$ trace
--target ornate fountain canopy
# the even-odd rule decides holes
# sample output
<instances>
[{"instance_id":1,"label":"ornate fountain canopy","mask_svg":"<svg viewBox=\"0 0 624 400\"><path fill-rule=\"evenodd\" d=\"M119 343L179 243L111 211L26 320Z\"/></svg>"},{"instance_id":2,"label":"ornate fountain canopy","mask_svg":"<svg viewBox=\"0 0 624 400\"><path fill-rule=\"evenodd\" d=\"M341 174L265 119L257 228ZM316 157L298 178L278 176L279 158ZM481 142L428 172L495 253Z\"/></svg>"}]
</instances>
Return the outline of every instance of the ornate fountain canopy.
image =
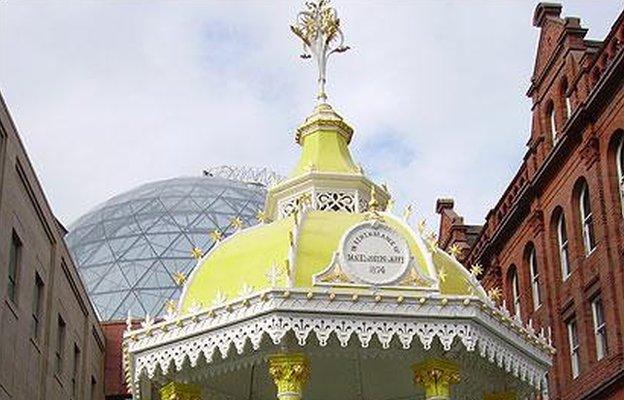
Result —
<instances>
[{"instance_id":1,"label":"ornate fountain canopy","mask_svg":"<svg viewBox=\"0 0 624 400\"><path fill-rule=\"evenodd\" d=\"M436 236L421 223L415 231L409 222L411 208L401 218L391 212L388 189L371 181L353 160L348 147L353 131L325 101L326 63L330 54L347 51L336 12L326 0L307 3L291 29L303 42L305 58L315 58L318 68L318 105L296 133L302 154L292 174L269 189L266 208L259 216L262 224L247 229L239 225L235 234L223 239L218 231L212 233L216 245L206 254L197 253L198 264L184 284L184 292L177 307L172 306L162 322L147 317L141 328L125 332L124 357L126 379L135 399L163 400L175 397L182 400L212 399L217 400L264 399L292 400L391 399L463 400L527 398L547 390L546 375L554 349L543 331L511 314L495 293L487 294L477 279L482 269L475 265L470 272L456 259L456 251L448 254L438 248Z\"/></svg>"},{"instance_id":2,"label":"ornate fountain canopy","mask_svg":"<svg viewBox=\"0 0 624 400\"><path fill-rule=\"evenodd\" d=\"M319 0L306 3L306 10L302 11L298 13L296 23L291 26L291 30L303 41L303 54L300 56L305 59L314 58L317 64L318 72L318 87L317 100L321 103L326 102L327 98L325 87L327 76L327 61L330 55L336 53L341 53L346 51L350 48L344 44L344 36L340 28L340 20L335 9L329 6L330 0Z\"/></svg>"}]
</instances>

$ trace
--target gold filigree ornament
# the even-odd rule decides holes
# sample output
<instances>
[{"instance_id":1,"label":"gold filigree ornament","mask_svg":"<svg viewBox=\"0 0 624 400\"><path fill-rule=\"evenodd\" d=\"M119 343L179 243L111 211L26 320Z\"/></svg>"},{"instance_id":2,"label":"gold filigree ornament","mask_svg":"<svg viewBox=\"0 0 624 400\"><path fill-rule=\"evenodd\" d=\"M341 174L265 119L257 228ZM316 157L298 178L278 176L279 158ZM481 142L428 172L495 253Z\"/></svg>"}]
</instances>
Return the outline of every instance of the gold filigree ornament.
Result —
<instances>
[{"instance_id":1,"label":"gold filigree ornament","mask_svg":"<svg viewBox=\"0 0 624 400\"><path fill-rule=\"evenodd\" d=\"M430 283L418 274L414 267L410 267L405 277L401 282L401 285L421 287L426 287L430 286Z\"/></svg>"},{"instance_id":2,"label":"gold filigree ornament","mask_svg":"<svg viewBox=\"0 0 624 400\"><path fill-rule=\"evenodd\" d=\"M329 6L330 0L319 0L315 2L311 1L306 3L306 10L299 12L297 16L295 24L291 25L292 32L300 38L303 43L303 54L300 56L305 59L314 58L316 62L318 71L317 78L318 85L317 100L320 104L327 101L327 95L325 91L327 64L329 56L335 53L341 53L346 51L350 48L344 44L344 37L340 27L340 20L335 9Z\"/></svg>"},{"instance_id":3,"label":"gold filigree ornament","mask_svg":"<svg viewBox=\"0 0 624 400\"><path fill-rule=\"evenodd\" d=\"M325 283L347 283L351 281L343 271L339 264L336 263L327 274L322 276L318 281Z\"/></svg>"}]
</instances>

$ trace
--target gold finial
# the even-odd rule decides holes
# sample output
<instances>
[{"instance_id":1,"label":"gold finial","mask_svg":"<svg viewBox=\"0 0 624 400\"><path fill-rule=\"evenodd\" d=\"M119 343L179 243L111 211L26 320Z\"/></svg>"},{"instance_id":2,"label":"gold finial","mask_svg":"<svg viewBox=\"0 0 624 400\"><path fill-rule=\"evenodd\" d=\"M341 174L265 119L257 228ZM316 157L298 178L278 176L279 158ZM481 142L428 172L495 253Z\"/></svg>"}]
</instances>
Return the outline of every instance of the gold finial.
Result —
<instances>
[{"instance_id":1,"label":"gold finial","mask_svg":"<svg viewBox=\"0 0 624 400\"><path fill-rule=\"evenodd\" d=\"M199 248L198 247L194 247L191 251L191 255L193 256L195 260L199 260L203 255L203 251Z\"/></svg>"},{"instance_id":2,"label":"gold finial","mask_svg":"<svg viewBox=\"0 0 624 400\"><path fill-rule=\"evenodd\" d=\"M393 209L395 205L395 201L393 199L389 199L386 205L386 212L391 212Z\"/></svg>"},{"instance_id":3,"label":"gold finial","mask_svg":"<svg viewBox=\"0 0 624 400\"><path fill-rule=\"evenodd\" d=\"M186 281L186 276L183 272L177 271L172 274L172 277L177 286L183 286Z\"/></svg>"},{"instance_id":4,"label":"gold finial","mask_svg":"<svg viewBox=\"0 0 624 400\"><path fill-rule=\"evenodd\" d=\"M425 232L427 227L426 219L422 219L419 223L418 225L418 229L421 234Z\"/></svg>"},{"instance_id":5,"label":"gold finial","mask_svg":"<svg viewBox=\"0 0 624 400\"><path fill-rule=\"evenodd\" d=\"M177 305L176 301L172 300L168 300L165 304L165 309L167 314L172 315L176 313L177 311Z\"/></svg>"},{"instance_id":6,"label":"gold finial","mask_svg":"<svg viewBox=\"0 0 624 400\"><path fill-rule=\"evenodd\" d=\"M347 51L349 47L344 45L344 37L340 27L340 20L335 9L329 6L329 0L306 1L306 10L299 12L297 16L295 24L290 26L291 30L303 41L303 54L300 56L305 59L314 58L318 68L318 88L317 99L319 103L324 103L328 99L325 91L327 62L330 55L334 53L339 53Z\"/></svg>"},{"instance_id":7,"label":"gold finial","mask_svg":"<svg viewBox=\"0 0 624 400\"><path fill-rule=\"evenodd\" d=\"M231 226L236 230L241 230L244 224L242 220L239 216L237 216L231 220Z\"/></svg>"},{"instance_id":8,"label":"gold finial","mask_svg":"<svg viewBox=\"0 0 624 400\"><path fill-rule=\"evenodd\" d=\"M218 242L222 240L223 236L222 232L219 230L217 229L210 233L210 235L211 239L215 242Z\"/></svg>"},{"instance_id":9,"label":"gold finial","mask_svg":"<svg viewBox=\"0 0 624 400\"><path fill-rule=\"evenodd\" d=\"M374 212L378 211L379 207L379 204L376 198L376 190L375 185L371 186L370 197L369 204L368 202L368 207L369 211Z\"/></svg>"},{"instance_id":10,"label":"gold finial","mask_svg":"<svg viewBox=\"0 0 624 400\"><path fill-rule=\"evenodd\" d=\"M267 219L266 215L264 211L261 210L257 212L256 216L256 220L260 223L264 223L268 220Z\"/></svg>"},{"instance_id":11,"label":"gold finial","mask_svg":"<svg viewBox=\"0 0 624 400\"><path fill-rule=\"evenodd\" d=\"M406 221L408 221L413 213L413 210L412 205L407 205L404 211L403 215L403 219Z\"/></svg>"}]
</instances>

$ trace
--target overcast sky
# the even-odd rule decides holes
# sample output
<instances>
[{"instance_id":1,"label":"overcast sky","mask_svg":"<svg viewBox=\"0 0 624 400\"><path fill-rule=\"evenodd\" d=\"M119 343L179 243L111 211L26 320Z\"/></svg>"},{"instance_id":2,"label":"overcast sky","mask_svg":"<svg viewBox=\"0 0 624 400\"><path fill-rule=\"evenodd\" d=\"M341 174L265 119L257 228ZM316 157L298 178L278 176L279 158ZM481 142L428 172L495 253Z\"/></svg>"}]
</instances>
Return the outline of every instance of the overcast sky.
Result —
<instances>
[{"instance_id":1,"label":"overcast sky","mask_svg":"<svg viewBox=\"0 0 624 400\"><path fill-rule=\"evenodd\" d=\"M299 155L292 132L314 106L315 73L310 62L299 59L300 44L288 28L304 1L16 1L0 1L0 87L48 197L61 222L68 224L105 199L145 182L183 175L198 175L209 166L228 164L267 166L285 175ZM363 1L335 0L350 51L330 60L328 90L330 102L356 130L351 151L377 181L386 182L401 205L413 202L417 214L434 222L434 204L437 197L452 196L469 223L481 223L519 166L529 137L530 103L525 96L533 66L538 30L531 25L535 1ZM622 9L621 1L564 1L564 15L581 17L589 38L603 39Z\"/></svg>"}]
</instances>

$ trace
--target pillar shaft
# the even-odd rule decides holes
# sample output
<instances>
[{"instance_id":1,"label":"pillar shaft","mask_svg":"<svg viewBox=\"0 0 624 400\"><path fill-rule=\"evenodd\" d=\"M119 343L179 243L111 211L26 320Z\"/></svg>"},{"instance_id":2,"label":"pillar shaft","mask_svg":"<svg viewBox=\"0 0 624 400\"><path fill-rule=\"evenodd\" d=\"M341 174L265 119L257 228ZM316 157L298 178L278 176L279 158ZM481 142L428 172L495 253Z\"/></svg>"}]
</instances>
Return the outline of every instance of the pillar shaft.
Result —
<instances>
[{"instance_id":1,"label":"pillar shaft","mask_svg":"<svg viewBox=\"0 0 624 400\"><path fill-rule=\"evenodd\" d=\"M460 380L459 369L457 364L446 360L438 359L428 359L421 363L413 365L414 379L415 384L422 386L425 390L426 400L450 400L450 389L452 384L457 384Z\"/></svg>"},{"instance_id":2,"label":"pillar shaft","mask_svg":"<svg viewBox=\"0 0 624 400\"><path fill-rule=\"evenodd\" d=\"M280 354L274 355L269 358L269 372L273 379L277 388L277 398L280 400L301 400L304 387L309 377L309 363L305 355L296 353L290 354Z\"/></svg>"},{"instance_id":3,"label":"pillar shaft","mask_svg":"<svg viewBox=\"0 0 624 400\"><path fill-rule=\"evenodd\" d=\"M160 396L161 400L202 400L201 389L198 385L184 383L172 382L160 388Z\"/></svg>"}]
</instances>

